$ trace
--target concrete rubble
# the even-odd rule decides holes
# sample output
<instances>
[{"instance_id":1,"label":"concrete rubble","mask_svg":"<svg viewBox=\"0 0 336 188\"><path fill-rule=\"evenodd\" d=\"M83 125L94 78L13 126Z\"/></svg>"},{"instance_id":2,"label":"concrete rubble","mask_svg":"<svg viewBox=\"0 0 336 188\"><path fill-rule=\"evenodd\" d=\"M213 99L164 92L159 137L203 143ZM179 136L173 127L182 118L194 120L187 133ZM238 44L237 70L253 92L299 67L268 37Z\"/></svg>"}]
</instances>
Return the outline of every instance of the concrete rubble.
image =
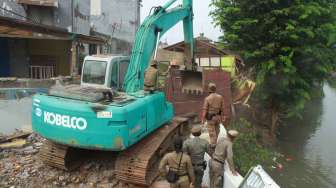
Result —
<instances>
[{"instance_id":1,"label":"concrete rubble","mask_svg":"<svg viewBox=\"0 0 336 188\"><path fill-rule=\"evenodd\" d=\"M128 185L118 181L115 177L114 166L114 161L116 157L116 153L106 152L92 155L92 153L100 153L98 152L92 152L83 155L88 156L83 162L79 169L70 172L50 167L42 163L42 162L39 158L38 153L44 139L34 133L33 133L25 138L26 144L21 147L5 148L0 149L0 187L8 188L23 187L92 187L103 188L126 187L137 187L133 185ZM1 140L7 136L0 135ZM12 143L15 139L8 141Z\"/></svg>"}]
</instances>

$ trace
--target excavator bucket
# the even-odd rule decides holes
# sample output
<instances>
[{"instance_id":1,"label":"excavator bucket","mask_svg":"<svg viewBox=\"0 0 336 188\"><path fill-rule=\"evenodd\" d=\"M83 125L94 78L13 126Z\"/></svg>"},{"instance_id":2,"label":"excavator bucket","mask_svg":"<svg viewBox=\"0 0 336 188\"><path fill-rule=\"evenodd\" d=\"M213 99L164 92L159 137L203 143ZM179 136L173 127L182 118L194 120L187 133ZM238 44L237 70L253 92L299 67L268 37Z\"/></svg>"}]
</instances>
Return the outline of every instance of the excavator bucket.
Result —
<instances>
[{"instance_id":1,"label":"excavator bucket","mask_svg":"<svg viewBox=\"0 0 336 188\"><path fill-rule=\"evenodd\" d=\"M182 92L186 94L190 94L201 95L203 94L203 76L202 72L197 71L183 70L185 71L181 71L182 81Z\"/></svg>"}]
</instances>

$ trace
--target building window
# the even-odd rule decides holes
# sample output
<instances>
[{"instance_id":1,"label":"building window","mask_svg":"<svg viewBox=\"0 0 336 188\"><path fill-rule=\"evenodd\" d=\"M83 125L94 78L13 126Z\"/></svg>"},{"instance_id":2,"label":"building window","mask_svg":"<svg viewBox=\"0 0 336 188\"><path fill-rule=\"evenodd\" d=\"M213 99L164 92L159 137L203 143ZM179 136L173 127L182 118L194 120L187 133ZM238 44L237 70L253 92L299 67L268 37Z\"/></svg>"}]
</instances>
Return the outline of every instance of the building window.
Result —
<instances>
[{"instance_id":1,"label":"building window","mask_svg":"<svg viewBox=\"0 0 336 188\"><path fill-rule=\"evenodd\" d=\"M199 58L195 58L195 62L199 67L200 65L200 59Z\"/></svg>"},{"instance_id":2,"label":"building window","mask_svg":"<svg viewBox=\"0 0 336 188\"><path fill-rule=\"evenodd\" d=\"M211 67L220 67L221 63L220 65L220 57L211 57L210 59L211 63Z\"/></svg>"},{"instance_id":3,"label":"building window","mask_svg":"<svg viewBox=\"0 0 336 188\"><path fill-rule=\"evenodd\" d=\"M200 66L207 67L211 66L210 65L210 59L208 58L200 58Z\"/></svg>"}]
</instances>

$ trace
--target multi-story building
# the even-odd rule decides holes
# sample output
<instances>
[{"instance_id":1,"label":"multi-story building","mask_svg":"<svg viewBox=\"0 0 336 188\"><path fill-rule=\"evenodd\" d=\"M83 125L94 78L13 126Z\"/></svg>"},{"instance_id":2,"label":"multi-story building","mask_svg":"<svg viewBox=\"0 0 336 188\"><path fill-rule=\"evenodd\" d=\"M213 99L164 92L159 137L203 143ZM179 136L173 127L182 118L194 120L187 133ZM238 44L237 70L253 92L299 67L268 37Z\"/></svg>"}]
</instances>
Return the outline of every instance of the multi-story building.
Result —
<instances>
[{"instance_id":1,"label":"multi-story building","mask_svg":"<svg viewBox=\"0 0 336 188\"><path fill-rule=\"evenodd\" d=\"M0 77L26 77L41 79L48 78L60 75L75 75L80 73L82 58L85 54L98 52L121 53L126 53L130 51L136 30L139 24L139 0L131 0L125 1L113 0L27 0L0 0Z\"/></svg>"},{"instance_id":2,"label":"multi-story building","mask_svg":"<svg viewBox=\"0 0 336 188\"><path fill-rule=\"evenodd\" d=\"M135 34L140 23L140 6L141 0L91 0L91 31L93 35L100 36L106 36L109 42L101 49L105 53L125 53L130 52L134 40Z\"/></svg>"}]
</instances>

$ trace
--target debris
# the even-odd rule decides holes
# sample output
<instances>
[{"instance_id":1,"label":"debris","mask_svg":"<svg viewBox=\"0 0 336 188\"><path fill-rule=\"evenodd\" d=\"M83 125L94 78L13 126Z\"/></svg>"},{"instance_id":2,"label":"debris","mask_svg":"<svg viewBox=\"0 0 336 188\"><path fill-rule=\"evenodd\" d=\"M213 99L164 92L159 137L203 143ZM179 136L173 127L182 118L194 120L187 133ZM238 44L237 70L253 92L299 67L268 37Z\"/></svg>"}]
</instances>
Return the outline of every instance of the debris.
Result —
<instances>
[{"instance_id":1,"label":"debris","mask_svg":"<svg viewBox=\"0 0 336 188\"><path fill-rule=\"evenodd\" d=\"M10 141L12 142L8 142L0 144L0 149L6 149L15 148L19 148L23 147L27 143L25 139L16 139L14 140Z\"/></svg>"},{"instance_id":2,"label":"debris","mask_svg":"<svg viewBox=\"0 0 336 188\"><path fill-rule=\"evenodd\" d=\"M283 165L279 163L277 165L277 169L280 171L284 170L283 169Z\"/></svg>"},{"instance_id":3,"label":"debris","mask_svg":"<svg viewBox=\"0 0 336 188\"><path fill-rule=\"evenodd\" d=\"M15 132L15 133L11 135L6 137L4 136L0 136L0 143L8 142L14 140L14 139L18 139L21 138L19 139L25 138L32 134L32 132L28 131L19 131Z\"/></svg>"},{"instance_id":4,"label":"debris","mask_svg":"<svg viewBox=\"0 0 336 188\"><path fill-rule=\"evenodd\" d=\"M292 156L288 156L284 159L287 161L288 161L288 162L293 160L293 157Z\"/></svg>"},{"instance_id":5,"label":"debris","mask_svg":"<svg viewBox=\"0 0 336 188\"><path fill-rule=\"evenodd\" d=\"M104 160L100 160L101 156L97 156L97 160L91 159L83 164L80 170L69 172L50 167L42 163L39 157L38 152L42 146L43 138L36 134L33 133L28 136L21 137L18 139L10 139L10 141L0 144L0 187L46 187L46 185L53 187L105 187L116 188L120 185L120 181L116 179L114 168L114 165L116 154L112 152L110 156L106 156L104 152ZM22 135L20 131L16 131L15 135ZM3 139L8 139L9 136L3 135ZM4 149L3 146L7 146Z\"/></svg>"}]
</instances>

